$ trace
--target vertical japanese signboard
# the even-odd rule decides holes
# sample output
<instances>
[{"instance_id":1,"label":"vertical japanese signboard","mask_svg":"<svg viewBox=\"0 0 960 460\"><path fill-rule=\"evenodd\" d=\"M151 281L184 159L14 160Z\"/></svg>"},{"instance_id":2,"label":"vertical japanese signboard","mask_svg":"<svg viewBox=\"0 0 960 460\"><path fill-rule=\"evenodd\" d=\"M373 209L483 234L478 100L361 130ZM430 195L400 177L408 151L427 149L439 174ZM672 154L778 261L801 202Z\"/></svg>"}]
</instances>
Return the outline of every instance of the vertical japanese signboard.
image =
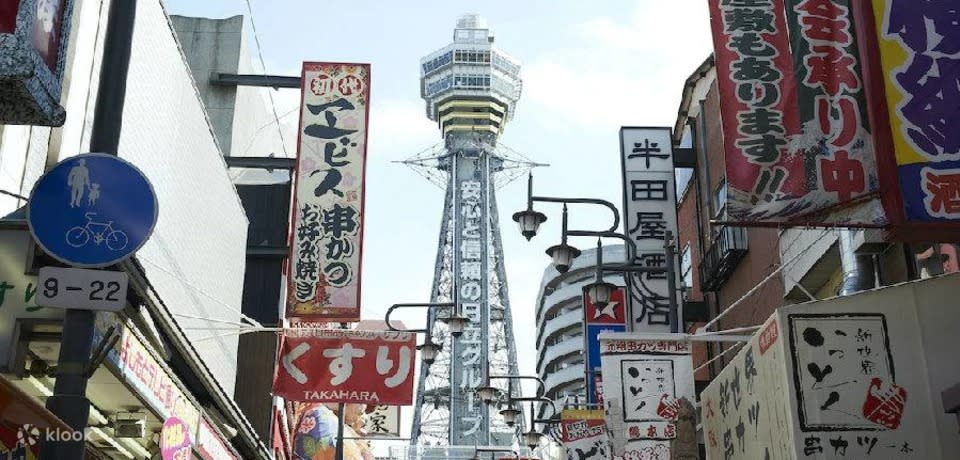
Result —
<instances>
[{"instance_id":1,"label":"vertical japanese signboard","mask_svg":"<svg viewBox=\"0 0 960 460\"><path fill-rule=\"evenodd\" d=\"M960 278L903 285L863 294L780 308L701 394L704 439L709 459L729 460L763 458L800 459L953 459L960 446L954 418L940 410L939 391L960 377L960 371L954 365L950 370L938 367L953 359L937 347L928 349L926 344L940 340L929 332L941 326L946 330L960 326L960 315L942 313L941 297L956 290ZM923 292L925 284L935 289Z\"/></svg>"},{"instance_id":2,"label":"vertical japanese signboard","mask_svg":"<svg viewBox=\"0 0 960 460\"><path fill-rule=\"evenodd\" d=\"M302 317L330 321L359 321L365 161L368 126L370 66L365 64L309 63L302 65L302 100L294 201L291 231L287 317Z\"/></svg>"},{"instance_id":3,"label":"vertical japanese signboard","mask_svg":"<svg viewBox=\"0 0 960 460\"><path fill-rule=\"evenodd\" d=\"M960 73L960 26L957 20L957 5L953 2L874 0L872 4L880 58L878 74L882 80L888 113L878 116L888 116L904 217L907 222L960 222L960 129L960 94L957 89Z\"/></svg>"},{"instance_id":4,"label":"vertical japanese signboard","mask_svg":"<svg viewBox=\"0 0 960 460\"><path fill-rule=\"evenodd\" d=\"M487 357L489 313L487 241L489 220L487 213L489 192L485 182L477 179L487 176L486 159L461 156L457 158L454 191L457 195L455 214L455 286L461 310L469 321L460 337L452 339L453 346L451 352L459 356L451 361L451 387L464 402L451 411L453 436L457 444L489 443L489 410L476 395L475 389L483 385L486 380L488 366Z\"/></svg>"},{"instance_id":5,"label":"vertical japanese signboard","mask_svg":"<svg viewBox=\"0 0 960 460\"><path fill-rule=\"evenodd\" d=\"M614 447L614 454L619 456L621 446L624 458L647 458L653 460L671 460L671 445L677 438L677 422L680 415L682 397L691 402L695 400L695 393L690 341L673 339L670 334L621 334L611 333L600 336L606 418Z\"/></svg>"},{"instance_id":6,"label":"vertical japanese signboard","mask_svg":"<svg viewBox=\"0 0 960 460\"><path fill-rule=\"evenodd\" d=\"M565 458L569 460L608 460L612 458L609 444L607 439L603 410L584 410L569 409L561 411L561 433Z\"/></svg>"},{"instance_id":7,"label":"vertical japanese signboard","mask_svg":"<svg viewBox=\"0 0 960 460\"><path fill-rule=\"evenodd\" d=\"M666 268L667 264L664 248L667 230L677 235L676 193L670 128L656 128L622 127L620 131L623 181L624 189L624 219L626 234L638 246L635 263L652 268ZM669 321L670 305L667 272L638 274L630 277L632 330L639 332L669 332Z\"/></svg>"},{"instance_id":8,"label":"vertical japanese signboard","mask_svg":"<svg viewBox=\"0 0 960 460\"><path fill-rule=\"evenodd\" d=\"M878 195L879 185L862 81L856 32L852 20L850 0L709 0L723 130L727 187L727 221L743 223L805 224L829 222L857 226L878 226L887 223Z\"/></svg>"},{"instance_id":9,"label":"vertical japanese signboard","mask_svg":"<svg viewBox=\"0 0 960 460\"><path fill-rule=\"evenodd\" d=\"M368 405L365 415L363 417L363 427L362 429L364 437L372 438L383 437L400 437L400 418L401 406L377 404L379 405Z\"/></svg>"},{"instance_id":10,"label":"vertical japanese signboard","mask_svg":"<svg viewBox=\"0 0 960 460\"><path fill-rule=\"evenodd\" d=\"M602 388L599 384L602 380L599 334L605 332L625 332L627 323L626 292L624 288L618 288L614 290L607 305L602 308L597 307L588 294L588 289L584 286L583 293L584 317L586 361L586 378L587 398L589 403L602 403Z\"/></svg>"},{"instance_id":11,"label":"vertical japanese signboard","mask_svg":"<svg viewBox=\"0 0 960 460\"><path fill-rule=\"evenodd\" d=\"M274 380L273 393L290 401L333 402L372 404L407 405L412 403L415 346L415 335L407 332L305 329L285 331L279 355L280 361Z\"/></svg>"}]
</instances>

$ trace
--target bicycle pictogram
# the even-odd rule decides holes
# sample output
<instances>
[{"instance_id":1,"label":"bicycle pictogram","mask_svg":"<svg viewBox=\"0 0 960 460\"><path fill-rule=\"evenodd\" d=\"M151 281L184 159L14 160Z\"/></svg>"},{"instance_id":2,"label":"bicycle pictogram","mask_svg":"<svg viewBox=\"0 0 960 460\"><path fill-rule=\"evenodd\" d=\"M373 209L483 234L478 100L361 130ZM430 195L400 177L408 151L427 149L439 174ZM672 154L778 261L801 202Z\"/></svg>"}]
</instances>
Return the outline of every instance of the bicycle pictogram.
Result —
<instances>
[{"instance_id":1,"label":"bicycle pictogram","mask_svg":"<svg viewBox=\"0 0 960 460\"><path fill-rule=\"evenodd\" d=\"M112 228L113 221L97 222L93 220L94 212L88 212L84 214L88 222L83 226L77 226L70 229L66 234L66 240L69 245L79 248L86 245L92 239L94 244L98 246L105 243L107 248L114 251L119 251L125 249L128 243L128 237L122 230Z\"/></svg>"}]
</instances>

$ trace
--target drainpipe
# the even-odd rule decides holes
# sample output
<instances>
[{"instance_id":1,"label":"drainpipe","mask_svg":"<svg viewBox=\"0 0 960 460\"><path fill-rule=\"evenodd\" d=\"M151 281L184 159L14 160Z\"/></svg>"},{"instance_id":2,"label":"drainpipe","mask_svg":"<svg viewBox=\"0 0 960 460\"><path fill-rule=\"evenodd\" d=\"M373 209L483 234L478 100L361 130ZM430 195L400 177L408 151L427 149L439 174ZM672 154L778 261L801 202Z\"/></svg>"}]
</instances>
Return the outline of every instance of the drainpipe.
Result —
<instances>
[{"instance_id":1,"label":"drainpipe","mask_svg":"<svg viewBox=\"0 0 960 460\"><path fill-rule=\"evenodd\" d=\"M855 254L854 237L857 230L844 229L839 232L838 240L843 278L839 291L839 295L844 296L854 294L855 292L876 288L876 282L874 260L870 254Z\"/></svg>"}]
</instances>

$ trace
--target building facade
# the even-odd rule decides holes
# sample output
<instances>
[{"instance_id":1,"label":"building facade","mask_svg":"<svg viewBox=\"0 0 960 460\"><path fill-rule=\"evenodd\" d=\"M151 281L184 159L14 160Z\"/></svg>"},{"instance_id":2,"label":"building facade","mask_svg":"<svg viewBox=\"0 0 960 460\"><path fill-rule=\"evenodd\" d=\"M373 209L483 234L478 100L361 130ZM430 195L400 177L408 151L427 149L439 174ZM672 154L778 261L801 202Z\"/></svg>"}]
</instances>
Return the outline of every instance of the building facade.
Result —
<instances>
[{"instance_id":1,"label":"building facade","mask_svg":"<svg viewBox=\"0 0 960 460\"><path fill-rule=\"evenodd\" d=\"M119 341L92 375L87 392L92 407L86 439L88 458L151 459L159 450L156 436L164 422L176 415L194 438L193 454L206 459L270 458L266 444L237 403L238 336L216 332L225 324L241 322L249 221L223 157L224 143L207 109L214 103L203 99L171 21L160 0L138 1L118 156L139 167L153 184L161 211L152 237L131 260L115 267L128 273L131 280L127 308L120 314L98 314L94 346L115 335ZM79 0L75 1L61 104L66 110L66 123L61 127L0 125L0 189L9 192L0 197L0 247L7 304L0 312L0 366L16 397L40 413L44 400L52 394L62 329L62 310L36 306L37 268L54 263L31 242L23 216L24 199L45 169L63 159L88 151L110 2ZM30 443L21 419L4 415L0 451L37 450L41 444Z\"/></svg>"},{"instance_id":2,"label":"building facade","mask_svg":"<svg viewBox=\"0 0 960 460\"><path fill-rule=\"evenodd\" d=\"M697 163L691 172L677 175L686 179L679 185L678 214L680 232L678 242L687 304L703 302L707 317L685 324L691 333L709 321L721 317L711 331L758 327L779 308L786 305L824 299L956 271L956 245L941 243L911 244L884 242L879 230L863 230L754 227L735 227L723 224L727 196L719 97L712 55L686 81L673 136L674 147L692 149ZM735 342L710 343L694 343L695 378L699 392L736 356L730 349Z\"/></svg>"},{"instance_id":3,"label":"building facade","mask_svg":"<svg viewBox=\"0 0 960 460\"><path fill-rule=\"evenodd\" d=\"M545 268L539 289L536 303L537 345L537 374L545 383L545 396L555 401L573 404L575 402L586 403L586 383L583 296L583 287L595 281L597 248L585 250L574 260L566 273L559 273L553 264ZM608 261L619 261L625 258L624 245L603 246L602 259ZM622 274L608 273L604 277L605 281L622 287L625 283Z\"/></svg>"}]
</instances>

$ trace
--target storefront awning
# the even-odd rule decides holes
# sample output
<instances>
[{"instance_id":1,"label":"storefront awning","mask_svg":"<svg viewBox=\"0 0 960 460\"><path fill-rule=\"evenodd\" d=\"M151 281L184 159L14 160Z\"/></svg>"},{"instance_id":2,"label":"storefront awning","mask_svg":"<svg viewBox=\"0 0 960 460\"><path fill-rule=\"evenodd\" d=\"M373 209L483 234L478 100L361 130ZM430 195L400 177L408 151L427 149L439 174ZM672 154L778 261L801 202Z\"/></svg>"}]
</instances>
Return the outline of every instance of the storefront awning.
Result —
<instances>
[{"instance_id":1,"label":"storefront awning","mask_svg":"<svg viewBox=\"0 0 960 460\"><path fill-rule=\"evenodd\" d=\"M28 394L24 392L5 377L0 374L0 422L9 425L30 425L40 428L58 428L64 430L72 430L69 426Z\"/></svg>"}]
</instances>

